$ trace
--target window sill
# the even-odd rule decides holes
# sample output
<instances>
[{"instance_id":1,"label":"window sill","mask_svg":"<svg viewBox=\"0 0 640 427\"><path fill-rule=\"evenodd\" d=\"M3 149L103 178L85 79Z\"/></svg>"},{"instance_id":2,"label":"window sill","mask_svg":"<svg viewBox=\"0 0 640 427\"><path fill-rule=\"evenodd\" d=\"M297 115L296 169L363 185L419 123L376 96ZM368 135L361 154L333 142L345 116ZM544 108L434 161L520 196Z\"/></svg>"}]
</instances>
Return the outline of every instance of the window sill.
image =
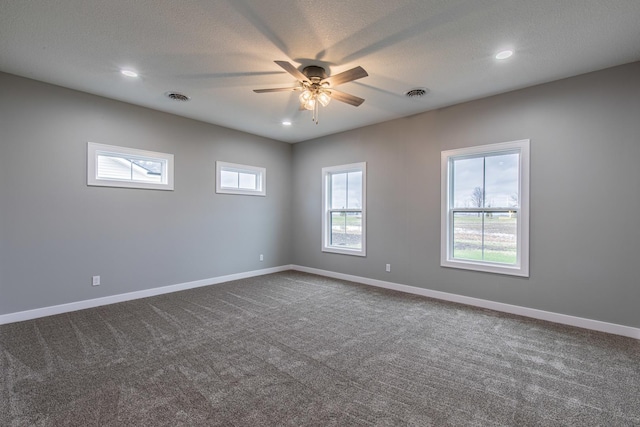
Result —
<instances>
[{"instance_id":1,"label":"window sill","mask_svg":"<svg viewBox=\"0 0 640 427\"><path fill-rule=\"evenodd\" d=\"M366 256L366 251L362 250L353 249L349 249L336 247L323 247L322 252L342 254L345 255L359 256L364 257Z\"/></svg>"},{"instance_id":2,"label":"window sill","mask_svg":"<svg viewBox=\"0 0 640 427\"><path fill-rule=\"evenodd\" d=\"M471 261L455 260L441 260L441 267L450 268L469 270L481 272L516 276L529 278L529 274L528 270L524 269L520 266L513 266L497 264L484 263Z\"/></svg>"}]
</instances>

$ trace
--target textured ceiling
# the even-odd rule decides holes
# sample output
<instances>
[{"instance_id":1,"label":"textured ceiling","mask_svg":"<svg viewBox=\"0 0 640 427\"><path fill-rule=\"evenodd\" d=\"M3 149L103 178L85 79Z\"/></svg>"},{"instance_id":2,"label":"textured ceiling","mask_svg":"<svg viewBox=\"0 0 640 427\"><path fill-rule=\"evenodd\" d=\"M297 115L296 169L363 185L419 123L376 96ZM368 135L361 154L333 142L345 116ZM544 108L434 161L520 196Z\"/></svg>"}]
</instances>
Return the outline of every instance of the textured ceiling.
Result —
<instances>
[{"instance_id":1,"label":"textured ceiling","mask_svg":"<svg viewBox=\"0 0 640 427\"><path fill-rule=\"evenodd\" d=\"M640 60L640 0L383 0L225 0L213 1L153 0L27 0L0 0L0 71L10 73L284 141L297 142L574 75ZM342 85L338 89L366 99L359 108L335 101L320 110L320 124L313 124L310 112L299 111L296 92L255 94L252 89L294 86L295 80L272 61L285 59L301 69L307 65L321 65L333 74L361 65L370 76ZM428 87L429 93L420 99L408 99L403 93L415 87ZM190 102L175 102L164 96L167 91L178 91L191 97ZM495 53L508 47L516 53L507 61L495 60ZM139 71L139 79L126 78L118 73L124 67ZM281 126L284 119L292 120L292 127Z\"/></svg>"}]
</instances>

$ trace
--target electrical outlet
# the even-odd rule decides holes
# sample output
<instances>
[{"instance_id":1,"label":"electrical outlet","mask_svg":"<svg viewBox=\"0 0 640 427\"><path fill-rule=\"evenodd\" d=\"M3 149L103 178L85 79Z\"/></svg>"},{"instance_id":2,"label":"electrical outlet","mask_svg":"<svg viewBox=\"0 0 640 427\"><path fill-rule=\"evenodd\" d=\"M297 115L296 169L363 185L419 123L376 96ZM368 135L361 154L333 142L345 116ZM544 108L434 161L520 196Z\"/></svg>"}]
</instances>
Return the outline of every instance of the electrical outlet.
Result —
<instances>
[{"instance_id":1,"label":"electrical outlet","mask_svg":"<svg viewBox=\"0 0 640 427\"><path fill-rule=\"evenodd\" d=\"M100 284L100 276L93 276L92 279L92 286L99 286Z\"/></svg>"},{"instance_id":2,"label":"electrical outlet","mask_svg":"<svg viewBox=\"0 0 640 427\"><path fill-rule=\"evenodd\" d=\"M260 254L259 259L261 262L264 261L264 257L263 254Z\"/></svg>"},{"instance_id":3,"label":"electrical outlet","mask_svg":"<svg viewBox=\"0 0 640 427\"><path fill-rule=\"evenodd\" d=\"M391 266L390 264L386 264L385 270L387 271L385 272L391 272Z\"/></svg>"}]
</instances>

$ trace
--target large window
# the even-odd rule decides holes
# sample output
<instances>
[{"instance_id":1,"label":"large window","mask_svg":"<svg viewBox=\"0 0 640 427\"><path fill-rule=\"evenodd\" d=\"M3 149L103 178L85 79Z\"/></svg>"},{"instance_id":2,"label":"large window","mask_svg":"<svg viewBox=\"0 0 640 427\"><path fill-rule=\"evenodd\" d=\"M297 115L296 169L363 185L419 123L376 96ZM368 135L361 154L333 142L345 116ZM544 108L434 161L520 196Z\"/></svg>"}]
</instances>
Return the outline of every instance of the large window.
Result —
<instances>
[{"instance_id":1,"label":"large window","mask_svg":"<svg viewBox=\"0 0 640 427\"><path fill-rule=\"evenodd\" d=\"M322 251L362 256L366 256L366 223L365 219L366 197L366 162L346 165L322 168L323 189L322 246Z\"/></svg>"},{"instance_id":2,"label":"large window","mask_svg":"<svg viewBox=\"0 0 640 427\"><path fill-rule=\"evenodd\" d=\"M516 141L442 152L441 165L442 193L441 230L441 265L443 266L529 277L528 239L529 229L529 140Z\"/></svg>"},{"instance_id":3,"label":"large window","mask_svg":"<svg viewBox=\"0 0 640 427\"><path fill-rule=\"evenodd\" d=\"M169 154L136 149L88 142L87 179L87 184L91 186L101 186L169 190L174 190L173 177L173 155Z\"/></svg>"},{"instance_id":4,"label":"large window","mask_svg":"<svg viewBox=\"0 0 640 427\"><path fill-rule=\"evenodd\" d=\"M216 161L216 192L219 193L266 196L266 168Z\"/></svg>"}]
</instances>

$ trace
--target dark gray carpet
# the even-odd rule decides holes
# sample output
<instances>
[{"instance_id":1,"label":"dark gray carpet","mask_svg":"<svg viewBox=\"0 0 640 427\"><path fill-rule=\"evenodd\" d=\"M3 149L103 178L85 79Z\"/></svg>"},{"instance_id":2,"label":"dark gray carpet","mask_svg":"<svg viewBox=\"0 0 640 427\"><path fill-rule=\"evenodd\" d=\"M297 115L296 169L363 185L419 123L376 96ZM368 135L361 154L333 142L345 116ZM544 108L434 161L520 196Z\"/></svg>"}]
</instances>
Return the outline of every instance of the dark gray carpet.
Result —
<instances>
[{"instance_id":1,"label":"dark gray carpet","mask_svg":"<svg viewBox=\"0 0 640 427\"><path fill-rule=\"evenodd\" d=\"M640 341L562 326L291 271L14 324L0 326L0 426L238 426L465 425L640 426Z\"/></svg>"}]
</instances>

